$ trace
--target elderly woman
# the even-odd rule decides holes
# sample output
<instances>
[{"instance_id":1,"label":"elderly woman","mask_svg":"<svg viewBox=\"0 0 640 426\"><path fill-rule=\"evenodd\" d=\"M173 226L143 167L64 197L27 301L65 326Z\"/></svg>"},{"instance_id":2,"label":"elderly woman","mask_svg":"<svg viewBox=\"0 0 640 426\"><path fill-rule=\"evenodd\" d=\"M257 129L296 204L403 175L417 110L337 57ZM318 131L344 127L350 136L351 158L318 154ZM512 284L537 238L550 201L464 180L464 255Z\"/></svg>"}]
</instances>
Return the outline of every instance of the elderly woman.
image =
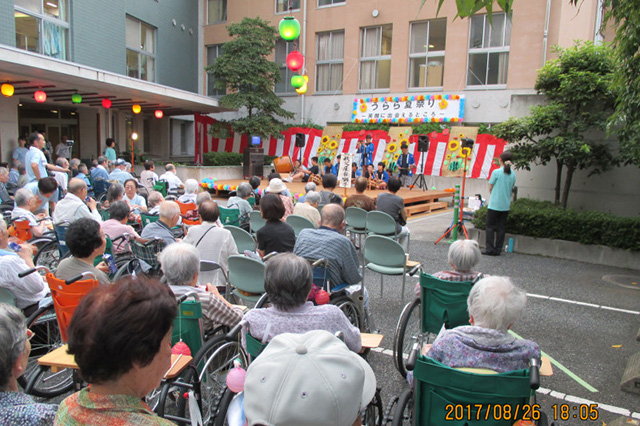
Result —
<instances>
[{"instance_id":1,"label":"elderly woman","mask_svg":"<svg viewBox=\"0 0 640 426\"><path fill-rule=\"evenodd\" d=\"M147 212L147 204L144 198L136 192L139 186L139 185L136 179L127 179L124 184L125 196L123 200L127 202L129 205L133 214L138 215L142 212Z\"/></svg>"},{"instance_id":2,"label":"elderly woman","mask_svg":"<svg viewBox=\"0 0 640 426\"><path fill-rule=\"evenodd\" d=\"M328 304L315 306L312 302L306 301L312 288L313 273L310 264L305 259L290 253L281 253L268 260L265 265L265 289L272 306L264 309L254 309L248 312L244 318L247 322L248 330L252 336L264 343L270 341L273 337L282 333L293 333L302 334L312 330L325 330L333 333L340 332L344 333L345 343L353 351L358 353L361 349L361 340L360 331L352 325L342 311L337 306Z\"/></svg>"},{"instance_id":3,"label":"elderly woman","mask_svg":"<svg viewBox=\"0 0 640 426\"><path fill-rule=\"evenodd\" d=\"M106 274L108 267L105 262L101 262L94 267L95 258L104 253L106 245L106 240L104 232L100 229L100 224L94 220L89 218L82 218L73 222L68 228L65 235L65 240L72 257L63 259L59 264L55 272L56 277L64 280L73 278L85 272L90 272L94 274L100 284L109 284L110 280Z\"/></svg>"},{"instance_id":4,"label":"elderly woman","mask_svg":"<svg viewBox=\"0 0 640 426\"><path fill-rule=\"evenodd\" d=\"M201 302L204 319L204 329L208 331L212 330L218 325L223 325L231 327L238 323L242 317L242 309L234 307L219 294L217 287L208 283L204 286L198 284L200 264L200 255L197 248L187 243L175 243L165 248L159 256L164 278L175 295L180 296L190 292L197 292L197 299Z\"/></svg>"},{"instance_id":5,"label":"elderly woman","mask_svg":"<svg viewBox=\"0 0 640 426\"><path fill-rule=\"evenodd\" d=\"M55 405L37 403L29 396L19 392L17 380L25 371L31 349L29 340L34 334L26 328L25 319L20 310L12 306L0 303L0 425L48 425L52 424L57 408Z\"/></svg>"},{"instance_id":6,"label":"elderly woman","mask_svg":"<svg viewBox=\"0 0 640 426\"><path fill-rule=\"evenodd\" d=\"M161 192L151 190L148 196L148 208L147 215L159 215L159 210L160 204L165 201L165 200Z\"/></svg>"},{"instance_id":7,"label":"elderly woman","mask_svg":"<svg viewBox=\"0 0 640 426\"><path fill-rule=\"evenodd\" d=\"M266 221L265 225L257 231L258 252L262 257L272 252L292 252L296 241L295 233L292 227L282 220L285 213L285 207L281 199L278 195L269 193L263 196L260 205L262 218Z\"/></svg>"},{"instance_id":8,"label":"elderly woman","mask_svg":"<svg viewBox=\"0 0 640 426\"><path fill-rule=\"evenodd\" d=\"M439 279L447 281L458 282L472 281L482 274L472 270L478 263L481 257L481 253L478 244L475 240L457 240L449 246L448 255L448 260L453 270L449 271L440 271L432 275ZM417 298L421 292L420 284L417 284L414 290Z\"/></svg>"},{"instance_id":9,"label":"elderly woman","mask_svg":"<svg viewBox=\"0 0 640 426\"><path fill-rule=\"evenodd\" d=\"M251 205L247 200L252 196L253 192L252 187L247 182L243 182L237 187L236 196L230 197L227 203L227 208L238 208L239 211L240 227L248 231L250 227L250 219L249 214L253 209Z\"/></svg>"},{"instance_id":10,"label":"elderly woman","mask_svg":"<svg viewBox=\"0 0 640 426\"><path fill-rule=\"evenodd\" d=\"M540 360L540 350L537 344L528 340L520 340L507 332L520 315L526 304L526 294L522 289L515 287L508 277L493 276L484 278L474 285L468 297L467 302L471 326L461 326L442 332L425 355L452 367L465 367L484 368L499 372L504 372L527 368L532 357Z\"/></svg>"},{"instance_id":11,"label":"elderly woman","mask_svg":"<svg viewBox=\"0 0 640 426\"><path fill-rule=\"evenodd\" d=\"M168 287L154 280L141 276L124 278L110 286L101 286L93 290L80 301L68 328L68 352L74 355L82 377L90 386L66 398L61 404L55 420L55 425L173 425L170 421L157 417L142 400L149 392L159 386L161 380L171 365L171 327L177 313L177 306L174 296Z\"/></svg>"},{"instance_id":12,"label":"elderly woman","mask_svg":"<svg viewBox=\"0 0 640 426\"><path fill-rule=\"evenodd\" d=\"M128 236L125 240L114 243L113 250L113 254L120 254L130 252L129 239L135 239L141 242L145 242L134 229L131 225L127 225L130 208L126 201L115 201L109 209L109 219L103 222L100 226L102 230L107 236L113 240L118 237L122 236L124 234L128 234Z\"/></svg>"},{"instance_id":13,"label":"elderly woman","mask_svg":"<svg viewBox=\"0 0 640 426\"><path fill-rule=\"evenodd\" d=\"M118 183L112 183L107 191L106 196L106 200L103 202L102 207L104 209L108 209L111 203L118 201L123 201L125 194L125 190L122 184Z\"/></svg>"},{"instance_id":14,"label":"elderly woman","mask_svg":"<svg viewBox=\"0 0 640 426\"><path fill-rule=\"evenodd\" d=\"M194 179L187 179L185 182L185 193L178 198L178 202L186 204L191 203L195 203L196 201L197 194L199 187L198 181Z\"/></svg>"}]
</instances>

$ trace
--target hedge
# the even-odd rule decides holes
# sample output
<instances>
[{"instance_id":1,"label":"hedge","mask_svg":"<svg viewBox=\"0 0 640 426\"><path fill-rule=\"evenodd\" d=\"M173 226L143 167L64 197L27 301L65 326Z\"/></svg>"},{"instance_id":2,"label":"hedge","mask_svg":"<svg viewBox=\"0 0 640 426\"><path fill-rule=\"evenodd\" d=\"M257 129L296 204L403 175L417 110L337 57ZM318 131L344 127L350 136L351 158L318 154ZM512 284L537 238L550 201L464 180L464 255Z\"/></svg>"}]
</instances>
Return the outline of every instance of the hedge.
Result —
<instances>
[{"instance_id":1,"label":"hedge","mask_svg":"<svg viewBox=\"0 0 640 426\"><path fill-rule=\"evenodd\" d=\"M549 202L526 199L519 199L512 203L506 226L506 232L526 236L574 241L584 244L601 245L633 251L640 251L640 217L621 217L606 213L591 211L578 212L571 210L565 210ZM473 223L476 228L485 229L487 208L483 207L475 213Z\"/></svg>"},{"instance_id":2,"label":"hedge","mask_svg":"<svg viewBox=\"0 0 640 426\"><path fill-rule=\"evenodd\" d=\"M231 152L209 152L204 154L204 166L238 166L242 164L244 160L243 154ZM264 156L264 164L267 165L271 164L276 157L274 156Z\"/></svg>"}]
</instances>

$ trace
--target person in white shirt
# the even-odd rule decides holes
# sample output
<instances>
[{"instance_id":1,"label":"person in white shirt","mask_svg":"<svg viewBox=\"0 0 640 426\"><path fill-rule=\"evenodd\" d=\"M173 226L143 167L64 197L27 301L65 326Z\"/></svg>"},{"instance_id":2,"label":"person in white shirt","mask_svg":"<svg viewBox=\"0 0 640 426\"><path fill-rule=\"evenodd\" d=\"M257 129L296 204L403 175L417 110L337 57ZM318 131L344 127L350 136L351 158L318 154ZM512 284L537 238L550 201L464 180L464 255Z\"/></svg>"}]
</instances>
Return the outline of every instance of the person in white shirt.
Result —
<instances>
[{"instance_id":1,"label":"person in white shirt","mask_svg":"<svg viewBox=\"0 0 640 426\"><path fill-rule=\"evenodd\" d=\"M70 152L71 154L71 148L68 146L67 141L68 140L67 136L62 136L61 141L56 147L55 152L56 156L58 157L62 157L66 159L70 159L71 157Z\"/></svg>"},{"instance_id":2,"label":"person in white shirt","mask_svg":"<svg viewBox=\"0 0 640 426\"><path fill-rule=\"evenodd\" d=\"M31 228L32 237L39 237L47 231L46 225L46 221L38 221L38 217L34 213L38 207L37 197L32 192L32 191L26 188L20 188L15 195L15 206L11 214L11 220L19 219L28 220ZM39 214L40 218L41 219L45 217L44 213Z\"/></svg>"},{"instance_id":3,"label":"person in white shirt","mask_svg":"<svg viewBox=\"0 0 640 426\"><path fill-rule=\"evenodd\" d=\"M184 184L181 180L176 174L175 166L170 163L166 163L165 168L166 172L160 176L159 180L164 180L168 182L168 190L170 191L178 189L184 188Z\"/></svg>"},{"instance_id":4,"label":"person in white shirt","mask_svg":"<svg viewBox=\"0 0 640 426\"><path fill-rule=\"evenodd\" d=\"M28 244L21 244L18 252L8 249L9 236L5 221L0 216L0 287L10 290L16 298L16 306L21 309L28 315L35 311L38 303L48 292L48 287L44 282L41 275L35 273L27 275L23 278L19 278L18 274L29 269L35 267L32 259L33 247Z\"/></svg>"},{"instance_id":5,"label":"person in white shirt","mask_svg":"<svg viewBox=\"0 0 640 426\"><path fill-rule=\"evenodd\" d=\"M124 200L128 203L130 207L132 212L136 215L138 215L142 212L147 213L147 205L145 199L141 195L137 194L138 182L134 179L127 179L124 185L125 195Z\"/></svg>"},{"instance_id":6,"label":"person in white shirt","mask_svg":"<svg viewBox=\"0 0 640 426\"><path fill-rule=\"evenodd\" d=\"M77 178L72 178L69 182L67 195L61 200L57 204L54 212L53 219L54 224L60 224L66 222L70 223L80 218L84 217L93 219L100 223L102 222L101 217L97 209L95 200L87 196L88 189L84 180Z\"/></svg>"},{"instance_id":7,"label":"person in white shirt","mask_svg":"<svg viewBox=\"0 0 640 426\"><path fill-rule=\"evenodd\" d=\"M153 161L147 160L144 164L145 170L141 173L140 177L140 181L143 187L145 187L149 192L153 190L154 185L159 178L155 171L155 165Z\"/></svg>"},{"instance_id":8,"label":"person in white shirt","mask_svg":"<svg viewBox=\"0 0 640 426\"><path fill-rule=\"evenodd\" d=\"M53 176L56 180L62 196L67 193L68 182L69 178L69 174L65 172L54 171ZM66 158L60 157L56 159L56 165L63 169L69 169L69 162Z\"/></svg>"}]
</instances>

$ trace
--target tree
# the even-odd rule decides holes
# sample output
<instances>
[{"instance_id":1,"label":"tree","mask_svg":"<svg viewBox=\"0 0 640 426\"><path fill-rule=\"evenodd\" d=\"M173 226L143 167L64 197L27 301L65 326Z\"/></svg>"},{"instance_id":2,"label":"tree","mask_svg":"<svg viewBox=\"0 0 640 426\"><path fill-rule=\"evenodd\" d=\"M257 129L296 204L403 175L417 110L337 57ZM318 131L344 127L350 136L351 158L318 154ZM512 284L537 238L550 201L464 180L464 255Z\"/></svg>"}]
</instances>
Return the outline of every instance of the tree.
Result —
<instances>
[{"instance_id":1,"label":"tree","mask_svg":"<svg viewBox=\"0 0 640 426\"><path fill-rule=\"evenodd\" d=\"M530 163L546 165L553 160L556 164L555 202L566 208L573 175L576 170L589 169L589 176L602 173L616 163L607 145L586 138L591 132L600 130L604 133L615 104L615 95L612 91L613 62L610 50L607 46L596 46L591 43L578 44L566 49L554 48L560 57L549 62L539 70L535 88L539 94L545 94L548 104L532 107L530 115L518 119L512 118L494 127L494 135L517 144L509 150L513 151L516 167L530 170ZM563 185L562 178L562 169L567 169Z\"/></svg>"},{"instance_id":2,"label":"tree","mask_svg":"<svg viewBox=\"0 0 640 426\"><path fill-rule=\"evenodd\" d=\"M234 109L246 109L247 115L227 122L221 120L221 126L230 125L233 132L266 137L279 134L285 125L275 117L293 118L294 114L280 107L285 102L274 93L274 85L281 80L279 66L266 58L273 52L277 36L277 30L267 22L259 18L245 18L239 23L233 23L227 27L229 35L234 38L222 46L222 53L206 71L214 76L216 88L228 91L220 100L220 105Z\"/></svg>"}]
</instances>

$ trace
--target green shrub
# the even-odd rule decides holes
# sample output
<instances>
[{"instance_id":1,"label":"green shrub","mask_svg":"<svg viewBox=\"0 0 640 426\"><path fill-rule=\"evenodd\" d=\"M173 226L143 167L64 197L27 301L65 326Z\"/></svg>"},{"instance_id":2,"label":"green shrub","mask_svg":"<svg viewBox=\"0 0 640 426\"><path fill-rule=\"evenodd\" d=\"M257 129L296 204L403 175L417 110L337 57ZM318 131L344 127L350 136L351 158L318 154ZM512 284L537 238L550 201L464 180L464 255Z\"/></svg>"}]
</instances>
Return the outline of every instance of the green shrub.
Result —
<instances>
[{"instance_id":1,"label":"green shrub","mask_svg":"<svg viewBox=\"0 0 640 426\"><path fill-rule=\"evenodd\" d=\"M273 156L265 155L264 158L264 164L267 165L271 164L277 158L278 158L277 156Z\"/></svg>"},{"instance_id":2,"label":"green shrub","mask_svg":"<svg viewBox=\"0 0 640 426\"><path fill-rule=\"evenodd\" d=\"M241 165L243 161L243 154L230 152L209 152L204 154L204 166L234 166Z\"/></svg>"},{"instance_id":3,"label":"green shrub","mask_svg":"<svg viewBox=\"0 0 640 426\"><path fill-rule=\"evenodd\" d=\"M574 241L584 244L602 245L634 251L640 251L640 217L621 217L606 213L591 211L578 212L571 210L565 210L559 206L554 206L551 202L526 199L519 199L512 203L506 226L506 232L526 236ZM483 207L476 212L473 223L476 228L485 229L486 223L487 208Z\"/></svg>"}]
</instances>

